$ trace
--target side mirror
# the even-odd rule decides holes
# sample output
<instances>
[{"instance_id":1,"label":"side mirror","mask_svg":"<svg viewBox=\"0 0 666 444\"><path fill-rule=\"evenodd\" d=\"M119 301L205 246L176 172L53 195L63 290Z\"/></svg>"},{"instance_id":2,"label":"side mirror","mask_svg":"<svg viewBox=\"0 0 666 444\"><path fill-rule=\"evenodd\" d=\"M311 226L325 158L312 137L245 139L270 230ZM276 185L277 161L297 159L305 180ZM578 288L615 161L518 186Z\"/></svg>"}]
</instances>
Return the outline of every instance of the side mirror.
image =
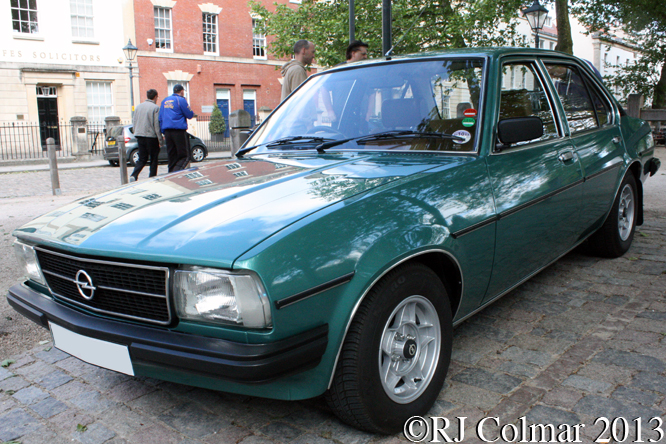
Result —
<instances>
[{"instance_id":1,"label":"side mirror","mask_svg":"<svg viewBox=\"0 0 666 444\"><path fill-rule=\"evenodd\" d=\"M496 147L496 151L500 151L515 143L524 142L537 139L543 136L543 121L538 117L518 117L503 119L498 122L498 138L500 142Z\"/></svg>"}]
</instances>

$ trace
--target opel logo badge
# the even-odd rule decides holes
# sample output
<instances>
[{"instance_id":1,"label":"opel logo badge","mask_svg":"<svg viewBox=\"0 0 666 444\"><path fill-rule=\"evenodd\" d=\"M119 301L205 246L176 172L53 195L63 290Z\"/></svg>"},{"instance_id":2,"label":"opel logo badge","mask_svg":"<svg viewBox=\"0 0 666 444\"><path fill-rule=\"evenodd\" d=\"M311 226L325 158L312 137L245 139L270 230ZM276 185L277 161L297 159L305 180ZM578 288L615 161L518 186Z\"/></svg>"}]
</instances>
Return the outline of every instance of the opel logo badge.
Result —
<instances>
[{"instance_id":1,"label":"opel logo badge","mask_svg":"<svg viewBox=\"0 0 666 444\"><path fill-rule=\"evenodd\" d=\"M92 300L96 287L93 286L92 278L83 270L79 270L76 275L75 283L79 292L84 299L88 300Z\"/></svg>"},{"instance_id":2,"label":"opel logo badge","mask_svg":"<svg viewBox=\"0 0 666 444\"><path fill-rule=\"evenodd\" d=\"M411 344L409 348L409 353L412 357L413 356L416 354L417 348L416 344Z\"/></svg>"}]
</instances>

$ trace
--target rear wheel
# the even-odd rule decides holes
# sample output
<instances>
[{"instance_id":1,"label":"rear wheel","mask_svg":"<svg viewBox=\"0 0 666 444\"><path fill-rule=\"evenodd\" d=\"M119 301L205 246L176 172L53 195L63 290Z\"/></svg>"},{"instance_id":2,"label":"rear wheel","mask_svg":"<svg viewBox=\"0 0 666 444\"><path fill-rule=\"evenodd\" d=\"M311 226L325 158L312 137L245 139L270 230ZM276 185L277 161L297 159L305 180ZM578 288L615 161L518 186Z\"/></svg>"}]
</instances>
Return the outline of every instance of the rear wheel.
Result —
<instances>
[{"instance_id":1,"label":"rear wheel","mask_svg":"<svg viewBox=\"0 0 666 444\"><path fill-rule=\"evenodd\" d=\"M203 148L199 146L195 146L192 150L191 154L191 158L193 162L199 162L203 161L206 156Z\"/></svg>"},{"instance_id":2,"label":"rear wheel","mask_svg":"<svg viewBox=\"0 0 666 444\"><path fill-rule=\"evenodd\" d=\"M630 248L634 235L638 210L637 191L636 181L632 173L628 171L622 183L618 194L608 217L601 228L590 237L589 243L593 253L603 257L613 258L622 256Z\"/></svg>"},{"instance_id":3,"label":"rear wheel","mask_svg":"<svg viewBox=\"0 0 666 444\"><path fill-rule=\"evenodd\" d=\"M442 387L450 363L452 334L452 320L449 300L444 286L434 271L421 264L415 263L402 266L389 273L373 288L359 308L350 327L338 361L331 389L326 394L327 402L339 418L352 426L374 433L394 434L402 430L405 421L413 416L426 414L434 403Z\"/></svg>"}]
</instances>

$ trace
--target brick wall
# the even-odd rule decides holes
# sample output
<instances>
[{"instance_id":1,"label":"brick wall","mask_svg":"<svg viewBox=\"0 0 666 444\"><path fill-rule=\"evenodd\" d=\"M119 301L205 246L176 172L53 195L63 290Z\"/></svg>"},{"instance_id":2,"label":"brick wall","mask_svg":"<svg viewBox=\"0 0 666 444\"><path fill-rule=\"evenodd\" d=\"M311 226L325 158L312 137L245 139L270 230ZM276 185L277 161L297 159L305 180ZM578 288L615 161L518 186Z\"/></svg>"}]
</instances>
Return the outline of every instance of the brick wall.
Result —
<instances>
[{"instance_id":1,"label":"brick wall","mask_svg":"<svg viewBox=\"0 0 666 444\"><path fill-rule=\"evenodd\" d=\"M268 60L253 60L252 41L252 18L246 1L232 0L178 0L171 11L172 25L172 43L173 53L157 52L154 44L148 45L148 39L155 39L153 3L149 0L134 0L137 47L139 51L137 58L140 74L139 85L143 102L145 98L145 91L151 88L158 90L161 99L171 94L167 89L167 73L179 70L194 75L189 82L190 105L196 114L208 115L202 111L202 106L215 105L216 88L229 88L231 111L243 108L243 89L256 90L256 109L265 106L273 109L279 104L281 88L279 67L283 63L268 55ZM218 16L218 31L219 57L203 55L202 13L199 3L211 3L222 8ZM269 10L274 10L273 0L261 0ZM278 0L280 4L291 4L286 0Z\"/></svg>"}]
</instances>

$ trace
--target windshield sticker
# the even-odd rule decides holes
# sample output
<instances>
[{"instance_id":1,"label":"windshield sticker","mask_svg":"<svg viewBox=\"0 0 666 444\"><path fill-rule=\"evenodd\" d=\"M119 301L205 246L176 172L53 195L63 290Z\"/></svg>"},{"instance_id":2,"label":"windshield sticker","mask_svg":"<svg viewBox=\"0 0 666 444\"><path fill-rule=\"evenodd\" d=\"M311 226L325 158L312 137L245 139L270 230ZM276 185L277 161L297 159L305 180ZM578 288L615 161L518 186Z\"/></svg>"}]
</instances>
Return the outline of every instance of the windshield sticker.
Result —
<instances>
[{"instance_id":1,"label":"windshield sticker","mask_svg":"<svg viewBox=\"0 0 666 444\"><path fill-rule=\"evenodd\" d=\"M466 117L475 117L477 114L477 110L473 109L474 108L469 108L464 111L463 114Z\"/></svg>"},{"instance_id":2,"label":"windshield sticker","mask_svg":"<svg viewBox=\"0 0 666 444\"><path fill-rule=\"evenodd\" d=\"M458 144L462 144L467 143L470 139L471 141L471 135L468 131L464 130L458 130L453 133L453 136L455 136L465 139L461 141L462 140L454 139L453 142Z\"/></svg>"},{"instance_id":3,"label":"windshield sticker","mask_svg":"<svg viewBox=\"0 0 666 444\"><path fill-rule=\"evenodd\" d=\"M474 118L469 117L462 119L462 125L465 127L470 127L474 126L475 122L476 122Z\"/></svg>"}]
</instances>

